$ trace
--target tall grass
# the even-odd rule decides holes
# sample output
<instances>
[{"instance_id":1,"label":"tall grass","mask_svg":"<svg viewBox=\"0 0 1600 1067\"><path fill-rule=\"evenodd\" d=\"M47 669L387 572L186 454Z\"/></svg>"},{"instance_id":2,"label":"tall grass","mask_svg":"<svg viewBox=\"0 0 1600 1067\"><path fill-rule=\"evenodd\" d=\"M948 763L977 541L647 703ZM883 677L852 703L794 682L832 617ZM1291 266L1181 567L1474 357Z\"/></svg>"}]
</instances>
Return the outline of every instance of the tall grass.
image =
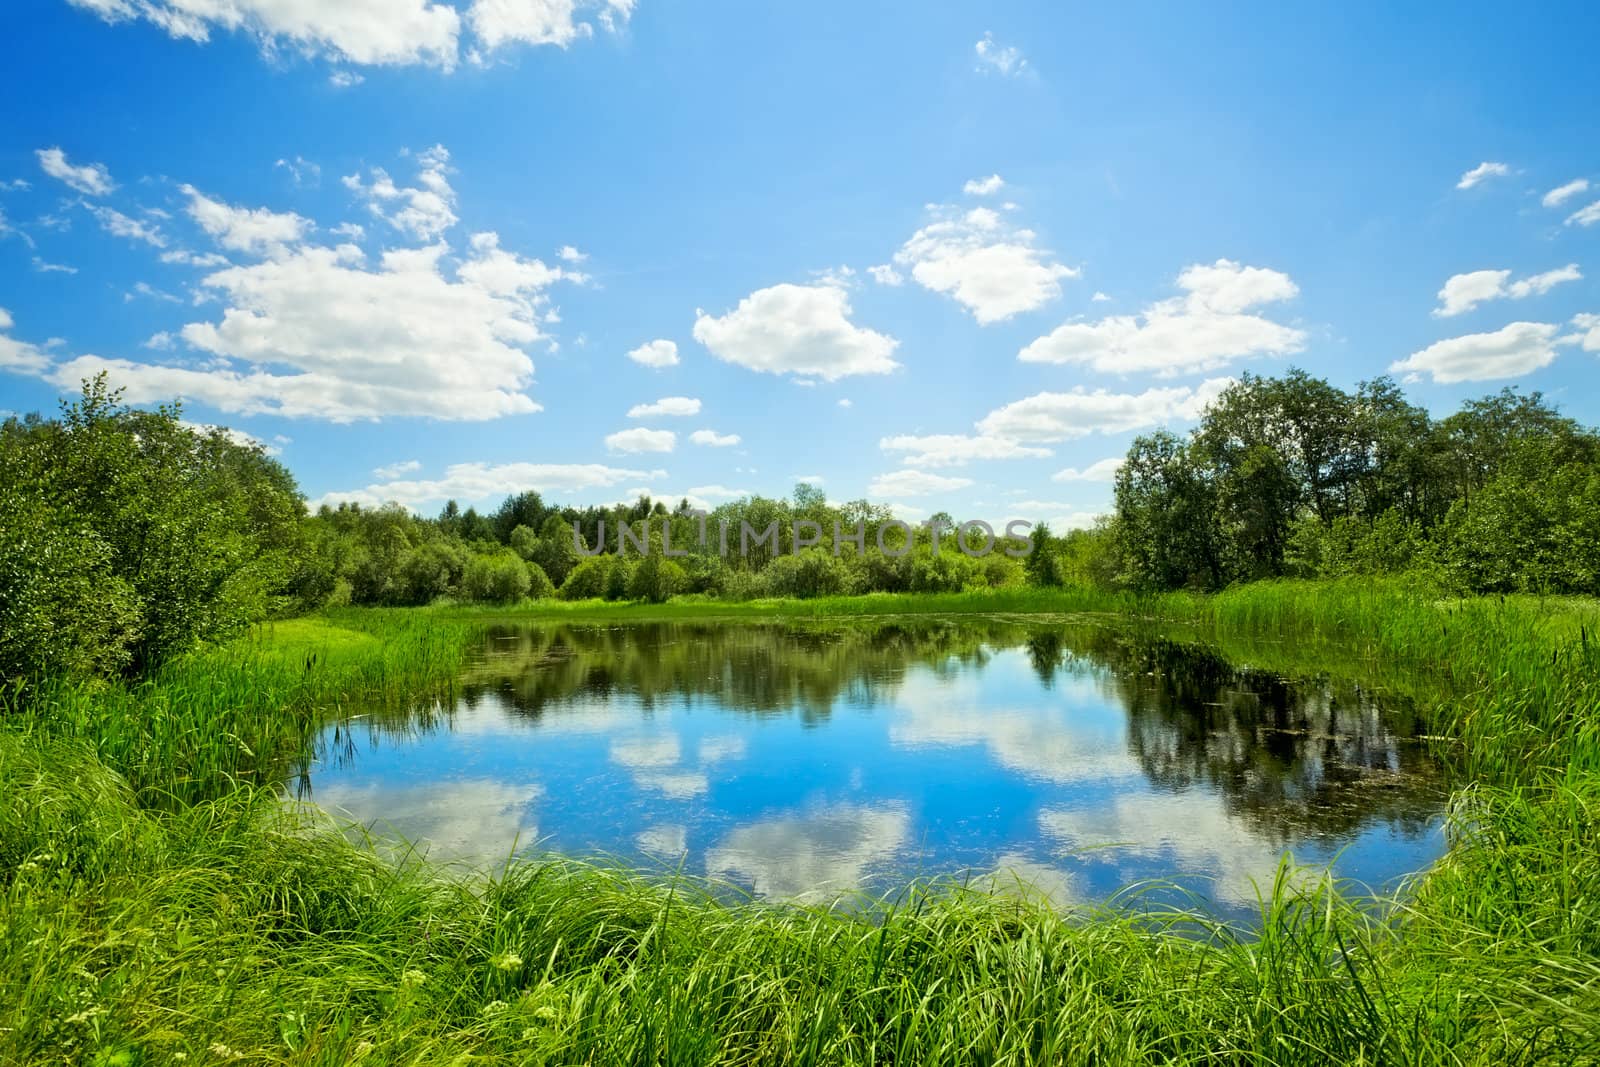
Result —
<instances>
[{"instance_id":1,"label":"tall grass","mask_svg":"<svg viewBox=\"0 0 1600 1067\"><path fill-rule=\"evenodd\" d=\"M1053 592L807 602L807 614L1118 611L1179 625L1237 655L1272 664L1381 664L1429 692L1476 779L1453 798L1448 855L1393 901L1367 902L1285 868L1250 931L1158 906L1057 910L1012 894L918 885L872 909L731 904L692 881L662 882L556 859L515 864L484 881L400 861L294 816L254 784L274 746L292 748L312 725L356 698L404 700L448 684L477 629L505 613L455 609L342 613L265 628L245 643L197 656L130 690L60 686L13 705L0 739L0 1063L898 1063L1600 1064L1600 682L1591 602L1439 601L1390 586L1278 584L1245 587L1214 597L1129 598ZM669 604L658 608L539 606L516 614L574 619L786 614L783 605Z\"/></svg>"}]
</instances>

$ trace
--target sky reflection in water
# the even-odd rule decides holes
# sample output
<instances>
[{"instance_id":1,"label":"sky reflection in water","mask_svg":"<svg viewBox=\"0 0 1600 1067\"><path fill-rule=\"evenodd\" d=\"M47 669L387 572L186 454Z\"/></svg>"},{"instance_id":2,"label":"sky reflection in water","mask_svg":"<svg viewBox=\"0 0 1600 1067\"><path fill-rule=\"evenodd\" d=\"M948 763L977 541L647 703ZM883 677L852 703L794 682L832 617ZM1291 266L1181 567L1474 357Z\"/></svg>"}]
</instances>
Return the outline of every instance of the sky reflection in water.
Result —
<instances>
[{"instance_id":1,"label":"sky reflection in water","mask_svg":"<svg viewBox=\"0 0 1600 1067\"><path fill-rule=\"evenodd\" d=\"M434 859L492 863L529 848L614 856L647 868L670 867L735 883L763 897L816 900L859 889L882 892L915 877L962 875L1025 884L1061 903L1099 899L1145 879L1174 879L1228 912L1244 912L1273 877L1283 851L1375 888L1425 866L1442 850L1440 773L1413 738L1425 731L1408 709L1351 686L1289 680L1233 667L1203 650L1106 626L1030 626L982 620L828 628L702 623L549 627L496 631L464 678L455 707L442 717L366 718L327 733L299 791L328 809L418 841Z\"/></svg>"}]
</instances>

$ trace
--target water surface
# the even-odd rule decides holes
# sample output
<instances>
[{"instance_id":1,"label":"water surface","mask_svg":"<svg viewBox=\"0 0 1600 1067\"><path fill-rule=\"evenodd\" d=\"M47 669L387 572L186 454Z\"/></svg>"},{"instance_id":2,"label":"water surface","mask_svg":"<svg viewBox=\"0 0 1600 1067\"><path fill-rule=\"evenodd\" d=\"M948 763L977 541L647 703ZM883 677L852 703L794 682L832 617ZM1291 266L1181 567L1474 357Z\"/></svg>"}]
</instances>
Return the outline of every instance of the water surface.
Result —
<instances>
[{"instance_id":1,"label":"water surface","mask_svg":"<svg viewBox=\"0 0 1600 1067\"><path fill-rule=\"evenodd\" d=\"M748 622L537 626L491 631L450 706L435 714L361 717L329 729L298 791L328 809L415 841L434 858L492 864L516 852L551 850L709 876L768 898L824 899L855 890L882 892L917 877L965 877L1025 884L1062 903L1099 899L1146 879L1174 880L1226 913L1247 911L1286 853L1377 890L1425 866L1442 851L1440 773L1417 740L1424 728L1406 703L1351 685L1286 678L1229 664L1205 649L1111 626L923 620L828 626Z\"/></svg>"}]
</instances>

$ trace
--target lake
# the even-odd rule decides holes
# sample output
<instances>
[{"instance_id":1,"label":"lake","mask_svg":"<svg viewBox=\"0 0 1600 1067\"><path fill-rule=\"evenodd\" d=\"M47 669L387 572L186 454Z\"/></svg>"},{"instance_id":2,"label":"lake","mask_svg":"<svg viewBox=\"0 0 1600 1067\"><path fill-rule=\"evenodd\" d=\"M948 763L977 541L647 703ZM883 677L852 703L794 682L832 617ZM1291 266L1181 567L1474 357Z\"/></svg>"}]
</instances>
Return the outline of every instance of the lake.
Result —
<instances>
[{"instance_id":1,"label":"lake","mask_svg":"<svg viewBox=\"0 0 1600 1067\"><path fill-rule=\"evenodd\" d=\"M1118 625L965 618L805 624L754 622L545 625L490 630L447 707L355 716L328 728L297 780L298 799L418 843L432 858L481 865L544 850L708 877L765 898L814 901L893 890L913 879L948 877L1039 892L1058 904L1105 900L1122 888L1157 879L1183 887L1221 914L1244 914L1270 885L1284 853L1377 891L1442 854L1443 775L1418 738L1427 730L1409 703L1353 684L1290 678L1230 663L1205 647Z\"/></svg>"}]
</instances>

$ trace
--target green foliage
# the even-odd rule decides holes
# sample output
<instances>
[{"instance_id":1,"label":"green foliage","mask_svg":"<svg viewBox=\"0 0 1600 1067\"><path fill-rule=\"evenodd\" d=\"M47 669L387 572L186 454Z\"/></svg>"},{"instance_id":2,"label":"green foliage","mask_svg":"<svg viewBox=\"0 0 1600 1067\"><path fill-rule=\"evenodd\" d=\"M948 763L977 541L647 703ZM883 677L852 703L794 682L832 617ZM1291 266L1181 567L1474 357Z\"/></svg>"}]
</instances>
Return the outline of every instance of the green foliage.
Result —
<instances>
[{"instance_id":1,"label":"green foliage","mask_svg":"<svg viewBox=\"0 0 1600 1067\"><path fill-rule=\"evenodd\" d=\"M611 573L615 568L616 558L608 554L584 559L570 573L560 588L561 599L572 600L600 599L604 597L611 585Z\"/></svg>"},{"instance_id":2,"label":"green foliage","mask_svg":"<svg viewBox=\"0 0 1600 1067\"><path fill-rule=\"evenodd\" d=\"M783 597L810 598L837 595L849 591L853 583L852 571L843 560L832 555L831 549L809 548L796 555L781 556L773 560L762 573L766 595Z\"/></svg>"},{"instance_id":3,"label":"green foliage","mask_svg":"<svg viewBox=\"0 0 1600 1067\"><path fill-rule=\"evenodd\" d=\"M554 598L556 594L556 587L543 569L536 563L525 563L529 584L526 595L534 599L543 600Z\"/></svg>"},{"instance_id":4,"label":"green foliage","mask_svg":"<svg viewBox=\"0 0 1600 1067\"><path fill-rule=\"evenodd\" d=\"M527 596L532 586L528 565L514 553L506 551L475 555L467 564L461 583L461 594L465 600L486 603L513 603Z\"/></svg>"},{"instance_id":5,"label":"green foliage","mask_svg":"<svg viewBox=\"0 0 1600 1067\"><path fill-rule=\"evenodd\" d=\"M149 412L123 407L102 376L85 382L81 401L64 405L59 420L7 420L0 432L0 502L7 508L0 530L0 657L0 675L15 676L58 670L114 671L147 669L201 642L225 637L278 608L299 548L303 503L288 473L255 446L241 445L217 429L198 433L181 422L176 406Z\"/></svg>"},{"instance_id":6,"label":"green foliage","mask_svg":"<svg viewBox=\"0 0 1600 1067\"><path fill-rule=\"evenodd\" d=\"M1407 574L1470 592L1600 593L1594 487L1600 483L1600 436L1555 413L1537 393L1525 397L1509 391L1468 404L1437 424L1386 379L1364 383L1351 395L1296 370L1279 380L1246 375L1219 395L1187 442L1165 432L1136 439L1117 481L1116 543L1124 582L1141 589L1214 588L1237 582L1293 575L1312 577Z\"/></svg>"},{"instance_id":7,"label":"green foliage","mask_svg":"<svg viewBox=\"0 0 1600 1067\"><path fill-rule=\"evenodd\" d=\"M661 603L683 590L686 584L686 576L677 562L653 552L633 565L628 580L626 593L629 598L654 603Z\"/></svg>"}]
</instances>

